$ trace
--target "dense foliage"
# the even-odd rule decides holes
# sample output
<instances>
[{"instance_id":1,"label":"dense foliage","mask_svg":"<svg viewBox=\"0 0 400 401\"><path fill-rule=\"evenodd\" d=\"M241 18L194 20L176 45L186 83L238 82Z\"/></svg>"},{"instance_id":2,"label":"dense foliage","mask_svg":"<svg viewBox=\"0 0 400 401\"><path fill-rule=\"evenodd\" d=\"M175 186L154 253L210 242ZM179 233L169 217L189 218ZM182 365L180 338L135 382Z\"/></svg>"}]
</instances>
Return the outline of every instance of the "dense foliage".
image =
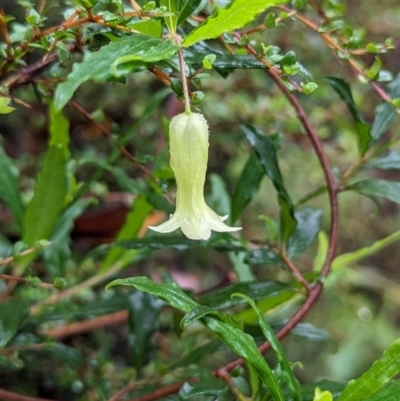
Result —
<instances>
[{"instance_id":1,"label":"dense foliage","mask_svg":"<svg viewBox=\"0 0 400 401\"><path fill-rule=\"evenodd\" d=\"M157 1L111 0L19 0L0 7L0 228L0 400L188 400L318 401L397 400L400 393L400 342L398 330L399 285L396 278L399 256L400 152L395 117L400 111L400 67L395 35L400 17L397 1L351 3L343 0L161 0Z\"/></svg>"}]
</instances>

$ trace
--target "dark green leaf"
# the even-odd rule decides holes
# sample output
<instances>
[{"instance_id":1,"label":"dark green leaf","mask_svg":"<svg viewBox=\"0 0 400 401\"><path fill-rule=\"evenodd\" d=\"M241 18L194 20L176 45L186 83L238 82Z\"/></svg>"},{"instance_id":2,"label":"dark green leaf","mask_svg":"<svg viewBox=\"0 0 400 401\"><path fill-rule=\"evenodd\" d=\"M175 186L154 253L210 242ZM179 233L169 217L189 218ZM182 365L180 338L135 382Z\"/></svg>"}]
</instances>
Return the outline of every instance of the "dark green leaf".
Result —
<instances>
[{"instance_id":1,"label":"dark green leaf","mask_svg":"<svg viewBox=\"0 0 400 401\"><path fill-rule=\"evenodd\" d=\"M21 325L24 321L29 315L29 308L25 302L17 301L8 301L0 303L0 348L5 347L10 340L14 337Z\"/></svg>"},{"instance_id":2,"label":"dark green leaf","mask_svg":"<svg viewBox=\"0 0 400 401\"><path fill-rule=\"evenodd\" d=\"M297 223L296 227L288 241L288 250L287 252L290 259L295 259L315 240L321 228L322 210L306 207L301 210L295 212L295 216Z\"/></svg>"},{"instance_id":3,"label":"dark green leaf","mask_svg":"<svg viewBox=\"0 0 400 401\"><path fill-rule=\"evenodd\" d=\"M266 68L264 64L256 59L252 56L242 55L228 55L216 53L216 59L213 64L213 67L219 69L264 69ZM192 49L186 49L184 53L185 55L185 61L191 64L195 68L200 68L202 65L202 61L204 57L211 53L207 52L199 52Z\"/></svg>"},{"instance_id":4,"label":"dark green leaf","mask_svg":"<svg viewBox=\"0 0 400 401\"><path fill-rule=\"evenodd\" d=\"M213 309L207 306L201 305L199 305L193 309L189 312L185 314L180 323L180 328L183 330L196 321L207 315L211 314L215 311Z\"/></svg>"},{"instance_id":5,"label":"dark green leaf","mask_svg":"<svg viewBox=\"0 0 400 401\"><path fill-rule=\"evenodd\" d=\"M134 293L129 295L128 309L129 313L129 343L133 359L133 364L139 373L146 361L152 348L152 336L158 326L158 318L161 307L164 304L159 299L145 292L139 291L135 291Z\"/></svg>"},{"instance_id":6,"label":"dark green leaf","mask_svg":"<svg viewBox=\"0 0 400 401\"><path fill-rule=\"evenodd\" d=\"M268 249L259 249L253 250L248 252L244 260L247 263L251 265L262 264L271 264L280 266L284 267L285 265L281 258L274 252Z\"/></svg>"},{"instance_id":7,"label":"dark green leaf","mask_svg":"<svg viewBox=\"0 0 400 401\"><path fill-rule=\"evenodd\" d=\"M254 127L248 124L245 124L240 126L242 131L253 148L258 158L260 163L264 169L266 175L270 178L278 193L278 201L280 208L281 240L285 245L287 240L295 228L297 223L294 214L294 208L291 200L285 188L276 155L276 147L274 142Z\"/></svg>"},{"instance_id":8,"label":"dark green leaf","mask_svg":"<svg viewBox=\"0 0 400 401\"><path fill-rule=\"evenodd\" d=\"M168 284L156 283L146 277L130 277L132 278L121 279L117 279L109 283L106 287L107 291L111 286L120 285L131 286L141 291L154 295L164 301L171 306L186 313L187 313L199 305L182 291L177 284L173 283Z\"/></svg>"},{"instance_id":9,"label":"dark green leaf","mask_svg":"<svg viewBox=\"0 0 400 401\"><path fill-rule=\"evenodd\" d=\"M38 175L36 183L33 197L28 206L26 211L24 223L25 230L22 241L30 246L34 246L36 242L41 239L49 239L51 235L63 208L67 192L67 185L66 168L65 151L61 145L52 145L49 149L44 159L42 169ZM36 256L35 252L20 259L20 267L22 271Z\"/></svg>"},{"instance_id":10,"label":"dark green leaf","mask_svg":"<svg viewBox=\"0 0 400 401\"><path fill-rule=\"evenodd\" d=\"M285 353L281 344L276 336L274 331L258 308L254 301L250 298L243 294L236 293L231 296L236 297L243 298L252 308L255 312L257 316L260 327L264 336L269 342L272 348L275 352L275 354L279 362L283 375L292 391L293 395L293 399L296 401L300 401L302 400L299 383L295 377L288 361Z\"/></svg>"},{"instance_id":11,"label":"dark green leaf","mask_svg":"<svg viewBox=\"0 0 400 401\"><path fill-rule=\"evenodd\" d=\"M311 342L327 342L333 340L331 335L325 330L321 328L317 327L310 323L300 323L292 330L290 334L297 337L305 339Z\"/></svg>"},{"instance_id":12,"label":"dark green leaf","mask_svg":"<svg viewBox=\"0 0 400 401\"><path fill-rule=\"evenodd\" d=\"M66 266L71 257L71 252L69 246L70 238L70 234L72 230L75 219L80 216L87 207L94 201L91 197L79 200L66 209L58 220L51 235L50 240L53 244L44 250L43 255L46 262L46 265L52 277L60 276L64 276L66 272Z\"/></svg>"},{"instance_id":13,"label":"dark green leaf","mask_svg":"<svg viewBox=\"0 0 400 401\"><path fill-rule=\"evenodd\" d=\"M174 363L173 365L169 366L169 370L173 370L179 367L183 367L194 363L198 364L202 358L211 355L221 347L222 343L219 339L215 339L211 341L192 350L187 354L183 356L180 360Z\"/></svg>"},{"instance_id":14,"label":"dark green leaf","mask_svg":"<svg viewBox=\"0 0 400 401\"><path fill-rule=\"evenodd\" d=\"M19 174L18 169L14 165L11 159L7 157L2 147L0 145L0 197L5 203L10 210L21 231L23 231L23 222L24 208L19 187Z\"/></svg>"},{"instance_id":15,"label":"dark green leaf","mask_svg":"<svg viewBox=\"0 0 400 401\"><path fill-rule=\"evenodd\" d=\"M254 18L268 8L274 6L284 3L286 0L235 0L226 8L218 8L206 21L191 32L185 39L183 43L184 48L190 46L202 40L216 38L225 32L230 32L241 27L254 20Z\"/></svg>"},{"instance_id":16,"label":"dark green leaf","mask_svg":"<svg viewBox=\"0 0 400 401\"><path fill-rule=\"evenodd\" d=\"M214 317L204 317L203 321L207 327L217 334L220 339L227 345L238 355L243 358L254 367L263 382L267 387L271 393L273 400L278 401L284 401L284 397L273 373L258 349L253 337L237 328Z\"/></svg>"},{"instance_id":17,"label":"dark green leaf","mask_svg":"<svg viewBox=\"0 0 400 401\"><path fill-rule=\"evenodd\" d=\"M354 102L350 87L347 82L342 79L334 77L325 77L325 79L332 87L339 96L344 102L347 106L355 122L358 134L360 151L361 155L365 154L372 142L372 137L370 131L370 126L366 123Z\"/></svg>"},{"instance_id":18,"label":"dark green leaf","mask_svg":"<svg viewBox=\"0 0 400 401\"><path fill-rule=\"evenodd\" d=\"M177 25L179 26L197 9L201 2L201 0L179 0L178 16Z\"/></svg>"},{"instance_id":19,"label":"dark green leaf","mask_svg":"<svg viewBox=\"0 0 400 401\"><path fill-rule=\"evenodd\" d=\"M231 215L231 221L233 225L246 206L253 198L257 192L262 178L264 174L264 170L254 153L251 154L243 170L236 187L232 198Z\"/></svg>"},{"instance_id":20,"label":"dark green leaf","mask_svg":"<svg viewBox=\"0 0 400 401\"><path fill-rule=\"evenodd\" d=\"M365 400L366 401L397 401L399 400L400 388L400 381L398 380L390 382L384 386L376 393L372 396Z\"/></svg>"},{"instance_id":21,"label":"dark green leaf","mask_svg":"<svg viewBox=\"0 0 400 401\"><path fill-rule=\"evenodd\" d=\"M370 134L374 141L378 141L388 128L396 115L396 111L394 107L387 103L383 103L377 107L375 111L375 116L372 125ZM400 72L395 80L391 82L388 86L388 92L392 99L400 97Z\"/></svg>"},{"instance_id":22,"label":"dark green leaf","mask_svg":"<svg viewBox=\"0 0 400 401\"><path fill-rule=\"evenodd\" d=\"M400 205L400 183L396 182L379 179L374 179L372 180L365 180L357 182L349 187L349 189L354 190L362 194L367 196L378 197L382 197L387 199Z\"/></svg>"},{"instance_id":23,"label":"dark green leaf","mask_svg":"<svg viewBox=\"0 0 400 401\"><path fill-rule=\"evenodd\" d=\"M269 280L270 281L250 282L244 282L231 284L200 296L196 299L203 305L206 305L214 309L221 309L230 307L245 303L245 302L237 298L231 298L231 294L238 292L245 294L249 297L256 301L277 296L283 292L292 288L287 284Z\"/></svg>"},{"instance_id":24,"label":"dark green leaf","mask_svg":"<svg viewBox=\"0 0 400 401\"><path fill-rule=\"evenodd\" d=\"M118 73L117 66L128 62L134 64L153 63L173 56L177 51L177 46L170 40L163 40L144 35L132 35L102 47L99 51L91 53L86 52L82 62L74 64L73 70L68 76L67 81L59 85L56 90L54 103L57 110L61 110L72 97L76 89L84 82L91 79L97 82L104 82Z\"/></svg>"},{"instance_id":25,"label":"dark green leaf","mask_svg":"<svg viewBox=\"0 0 400 401\"><path fill-rule=\"evenodd\" d=\"M375 168L385 170L400 170L400 152L395 150L390 150L386 155L380 158L373 159L368 163L364 167L371 168Z\"/></svg>"},{"instance_id":26,"label":"dark green leaf","mask_svg":"<svg viewBox=\"0 0 400 401\"><path fill-rule=\"evenodd\" d=\"M208 373L201 375L198 381L192 383L186 382L181 388L179 392L179 398L183 401L195 396L201 396L216 397L222 393L227 390L228 386L225 382L221 380L216 378Z\"/></svg>"},{"instance_id":27,"label":"dark green leaf","mask_svg":"<svg viewBox=\"0 0 400 401\"><path fill-rule=\"evenodd\" d=\"M338 399L337 401L355 401L364 400L376 393L380 388L391 380L396 374L400 372L400 339L397 339L386 349L378 360L374 362L370 369L357 379L349 382Z\"/></svg>"}]
</instances>

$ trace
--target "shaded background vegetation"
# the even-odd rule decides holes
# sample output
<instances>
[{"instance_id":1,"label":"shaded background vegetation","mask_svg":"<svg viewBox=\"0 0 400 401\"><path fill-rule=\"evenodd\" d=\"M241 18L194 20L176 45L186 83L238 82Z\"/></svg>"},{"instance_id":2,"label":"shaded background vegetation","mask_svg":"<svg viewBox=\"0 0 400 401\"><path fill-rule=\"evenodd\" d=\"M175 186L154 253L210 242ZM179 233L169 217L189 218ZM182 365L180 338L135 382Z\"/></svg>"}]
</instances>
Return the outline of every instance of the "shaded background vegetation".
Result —
<instances>
[{"instance_id":1,"label":"shaded background vegetation","mask_svg":"<svg viewBox=\"0 0 400 401\"><path fill-rule=\"evenodd\" d=\"M289 360L302 362L304 368L295 370L304 383L323 379L348 380L362 373L399 334L399 272L400 248L396 243L350 268L333 272L320 299L305 320L326 331L306 332L305 336L291 335L283 341ZM323 175L292 109L263 71L236 71L224 79L214 70L203 82L204 99L199 107L210 122L210 149L207 192L210 202L221 214L225 211L224 192L232 194L249 153L249 146L238 129L240 122L255 124L269 134L281 134L280 165L287 188L295 202L323 182ZM64 338L48 351L34 350L0 356L0 387L27 392L41 396L63 399L96 399L99 393L107 394L137 374L132 363L132 333L126 320L117 324ZM279 27L266 34L266 40L281 47L283 51L295 50L299 60L312 74L319 87L312 96L298 95L323 141L324 149L334 169L342 174L357 156L357 142L353 122L345 105L322 78L326 75L340 76L350 82L355 101L367 121L372 121L374 109L381 102L369 85L356 77L345 62L335 57L317 34L292 21L285 21L284 29ZM122 224L129 207L130 194L123 190L112 174L107 173L91 184L88 192L96 200L75 223L71 236L72 255L64 264L65 278L71 286L96 273L99 266L99 257L84 257L98 245L112 241ZM147 71L129 75L126 85L85 82L74 97L99 123L117 135L132 129L156 94L164 90L163 84ZM31 105L31 110L18 106L18 112L0 118L0 131L6 152L15 162L21 174L21 186L27 199L32 195L34 181L48 138L48 106L39 102L32 86L27 85L12 94ZM162 250L154 252L125 270L122 276L145 275L160 277L169 274L183 286L199 293L232 280L232 263L227 254L201 248L182 251ZM382 200L379 215L373 202L355 193L348 192L340 195L340 232L338 253L348 252L368 245L398 229L400 225L398 205ZM48 324L41 324L40 330L117 311L138 300L122 290L105 293L102 283L48 309ZM150 169L167 160L166 141L167 119L183 109L173 92L169 92L154 111L137 129L127 149ZM357 2L341 1L346 7L345 22L365 32L365 41L383 42L389 35L398 43L400 14L399 1ZM164 373L171 362L212 335L195 333L198 327L191 328L178 340L171 326L171 313L163 308L151 350L145 353L143 377ZM105 161L113 148L111 141L93 124L68 105L64 113L70 121L71 151L76 160L92 159ZM258 192L242 215L243 236L257 244L268 240L262 215L278 218L279 211L272 184L265 178ZM7 208L0 207L0 251L3 258L10 254L13 242L19 237ZM256 265L253 270L258 279L285 279L288 275L276 266ZM25 323L23 334L15 339L15 345L28 343L37 335L38 321L33 317ZM39 301L49 296L46 290L27 286L17 286L18 297ZM400 69L400 48L382 56L385 67L395 75ZM78 163L75 167L78 181L87 181L96 169L94 165ZM47 271L41 259L32 266L32 271L44 281L62 274ZM400 173L363 170L359 175L400 181ZM229 359L222 348L204 361L213 369ZM134 178L143 175L129 160L120 157L116 164ZM1 1L5 11L23 20L23 11L16 1ZM307 270L312 263L317 247L316 242L300 259L299 266ZM324 210L324 229L328 228L327 197L322 195L309 203ZM279 325L295 305L271 314L271 320ZM398 116L387 134L398 138ZM156 211L151 217L160 222L164 216ZM56 8L50 13L56 22L60 10ZM373 62L373 54L363 57L368 65ZM71 68L68 63L51 68ZM31 62L42 56L33 53ZM165 169L166 178L171 179L169 171ZM227 187L221 187L220 176Z\"/></svg>"}]
</instances>

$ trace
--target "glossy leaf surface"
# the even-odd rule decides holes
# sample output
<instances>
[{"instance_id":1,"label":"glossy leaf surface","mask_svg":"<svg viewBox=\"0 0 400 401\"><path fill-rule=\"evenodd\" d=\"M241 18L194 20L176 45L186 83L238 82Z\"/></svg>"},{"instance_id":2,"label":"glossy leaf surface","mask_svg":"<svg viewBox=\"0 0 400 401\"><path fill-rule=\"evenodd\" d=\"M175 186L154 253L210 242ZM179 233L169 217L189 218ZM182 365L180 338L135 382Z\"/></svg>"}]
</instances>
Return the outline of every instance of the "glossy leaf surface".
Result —
<instances>
[{"instance_id":1,"label":"glossy leaf surface","mask_svg":"<svg viewBox=\"0 0 400 401\"><path fill-rule=\"evenodd\" d=\"M242 131L253 148L258 158L260 163L264 169L265 174L270 178L278 193L278 202L280 207L281 241L285 243L295 228L297 223L294 214L294 209L293 204L288 194L284 185L282 176L279 167L276 154L276 146L271 140L260 131L254 127L248 124L245 124L240 126Z\"/></svg>"},{"instance_id":2,"label":"glossy leaf surface","mask_svg":"<svg viewBox=\"0 0 400 401\"><path fill-rule=\"evenodd\" d=\"M333 77L324 77L329 83L335 91L344 102L347 106L355 122L356 128L358 133L360 152L363 156L368 149L372 141L372 137L370 133L370 126L366 123L358 109L354 101L349 84L344 80L339 78Z\"/></svg>"},{"instance_id":3,"label":"glossy leaf surface","mask_svg":"<svg viewBox=\"0 0 400 401\"><path fill-rule=\"evenodd\" d=\"M391 344L383 353L381 357L376 361L373 364L369 370L365 372L362 376L355 380L352 380L348 383L337 401L355 401L364 400L376 393L380 388L391 380L400 370L400 338Z\"/></svg>"},{"instance_id":4,"label":"glossy leaf surface","mask_svg":"<svg viewBox=\"0 0 400 401\"><path fill-rule=\"evenodd\" d=\"M55 95L55 106L57 110L62 109L72 97L76 89L84 82L91 80L98 82L103 82L115 76L113 65L127 63L145 65L145 63L154 63L173 56L177 51L177 46L170 40L162 40L149 36L137 34L127 37L102 47L98 52L86 53L82 62L74 64L72 72L68 76L67 80L58 86Z\"/></svg>"},{"instance_id":5,"label":"glossy leaf surface","mask_svg":"<svg viewBox=\"0 0 400 401\"><path fill-rule=\"evenodd\" d=\"M183 42L183 47L188 47L201 40L216 38L225 32L231 31L242 27L248 23L254 20L255 17L268 8L287 2L284 0L235 0L226 8L218 8L207 20L188 35Z\"/></svg>"},{"instance_id":6,"label":"glossy leaf surface","mask_svg":"<svg viewBox=\"0 0 400 401\"><path fill-rule=\"evenodd\" d=\"M231 215L231 220L233 224L236 221L246 206L256 194L259 188L261 180L264 174L264 170L254 153L251 154L244 168L237 184L232 198Z\"/></svg>"},{"instance_id":7,"label":"glossy leaf surface","mask_svg":"<svg viewBox=\"0 0 400 401\"><path fill-rule=\"evenodd\" d=\"M369 196L378 197L382 197L398 204L400 204L400 183L396 182L379 179L375 179L371 180L365 180L354 183L356 184L351 185L350 189L354 190L364 195Z\"/></svg>"}]
</instances>

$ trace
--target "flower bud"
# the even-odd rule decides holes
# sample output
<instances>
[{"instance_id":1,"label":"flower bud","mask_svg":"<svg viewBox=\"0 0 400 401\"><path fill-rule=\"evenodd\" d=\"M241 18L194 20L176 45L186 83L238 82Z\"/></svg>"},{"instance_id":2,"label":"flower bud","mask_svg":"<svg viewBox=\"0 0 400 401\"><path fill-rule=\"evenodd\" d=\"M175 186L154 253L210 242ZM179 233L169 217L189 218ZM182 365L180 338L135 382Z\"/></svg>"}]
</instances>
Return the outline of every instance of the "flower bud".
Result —
<instances>
[{"instance_id":1,"label":"flower bud","mask_svg":"<svg viewBox=\"0 0 400 401\"><path fill-rule=\"evenodd\" d=\"M169 132L170 148L170 166L174 172L177 186L176 205L176 210L169 220L156 227L149 226L152 230L164 233L168 233L180 227L187 237L194 240L207 240L211 234L211 230L219 232L228 232L240 230L240 227L230 227L222 222L229 216L220 217L205 203L204 194L204 187L208 157L208 125L202 114L194 113L183 113L176 116L171 120Z\"/></svg>"}]
</instances>

